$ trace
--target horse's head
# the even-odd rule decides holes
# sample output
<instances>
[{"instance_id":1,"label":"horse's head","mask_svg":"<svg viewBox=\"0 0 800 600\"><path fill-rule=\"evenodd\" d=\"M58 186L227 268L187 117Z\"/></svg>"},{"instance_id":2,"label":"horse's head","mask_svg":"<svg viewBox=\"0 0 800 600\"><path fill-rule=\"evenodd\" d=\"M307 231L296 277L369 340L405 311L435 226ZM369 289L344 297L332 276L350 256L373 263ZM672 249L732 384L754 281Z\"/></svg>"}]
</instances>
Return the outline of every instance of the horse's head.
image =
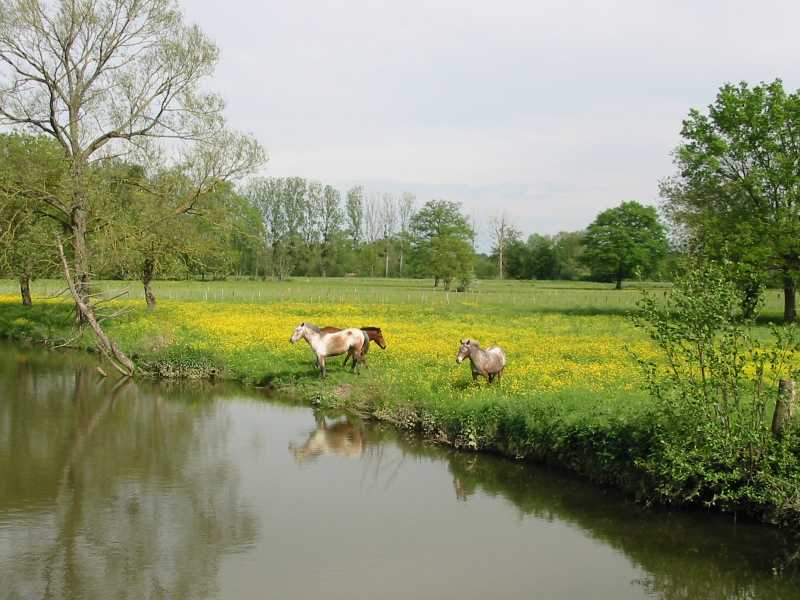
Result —
<instances>
[{"instance_id":1,"label":"horse's head","mask_svg":"<svg viewBox=\"0 0 800 600\"><path fill-rule=\"evenodd\" d=\"M386 349L387 344L380 328L373 328L370 330L372 334L371 336L372 340L376 342L381 349Z\"/></svg>"},{"instance_id":2,"label":"horse's head","mask_svg":"<svg viewBox=\"0 0 800 600\"><path fill-rule=\"evenodd\" d=\"M464 339L460 341L460 346L459 351L456 358L456 362L459 364L470 354L470 350L474 341L470 339Z\"/></svg>"},{"instance_id":3,"label":"horse's head","mask_svg":"<svg viewBox=\"0 0 800 600\"><path fill-rule=\"evenodd\" d=\"M302 323L296 327L291 337L290 338L290 342L293 344L300 340L304 335L306 324Z\"/></svg>"}]
</instances>

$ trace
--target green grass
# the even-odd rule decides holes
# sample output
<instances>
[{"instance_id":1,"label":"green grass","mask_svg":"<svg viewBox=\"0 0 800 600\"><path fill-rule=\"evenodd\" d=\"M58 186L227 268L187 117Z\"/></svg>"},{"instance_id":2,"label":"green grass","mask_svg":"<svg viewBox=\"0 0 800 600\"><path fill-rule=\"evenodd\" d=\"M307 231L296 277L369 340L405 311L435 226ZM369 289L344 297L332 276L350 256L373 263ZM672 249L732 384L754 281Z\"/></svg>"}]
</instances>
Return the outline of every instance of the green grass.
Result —
<instances>
[{"instance_id":1,"label":"green grass","mask_svg":"<svg viewBox=\"0 0 800 600\"><path fill-rule=\"evenodd\" d=\"M529 310L593 314L623 314L634 310L643 289L658 294L669 294L669 283L628 281L623 290L613 290L613 284L589 282L553 281L482 280L474 282L467 292L461 293L434 288L431 280L383 278L293 278L282 282L242 280L218 281L158 281L153 284L159 300L197 301L233 303L260 303L298 301L310 301L345 304L359 303L441 305L456 305L464 303L492 306L518 306ZM136 299L143 297L142 287L139 282L104 280L93 282L99 290L113 295L127 291L130 297ZM783 313L783 290L766 291L763 315L766 320L779 319ZM59 280L38 280L33 282L32 289L35 296L48 297L63 291L65 285ZM0 295L19 295L17 281L0 280Z\"/></svg>"}]
</instances>

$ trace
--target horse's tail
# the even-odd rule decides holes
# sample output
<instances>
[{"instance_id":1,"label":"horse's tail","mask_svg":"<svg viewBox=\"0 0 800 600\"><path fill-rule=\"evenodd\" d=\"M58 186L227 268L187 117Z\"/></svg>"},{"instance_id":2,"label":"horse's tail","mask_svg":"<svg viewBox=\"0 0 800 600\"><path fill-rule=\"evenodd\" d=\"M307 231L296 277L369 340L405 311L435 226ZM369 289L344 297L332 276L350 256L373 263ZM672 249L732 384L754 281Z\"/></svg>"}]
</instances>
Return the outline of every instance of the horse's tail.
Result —
<instances>
[{"instance_id":1,"label":"horse's tail","mask_svg":"<svg viewBox=\"0 0 800 600\"><path fill-rule=\"evenodd\" d=\"M370 338L368 332L364 330L361 330L362 335L364 339L364 341L361 350L362 356L366 354L368 352L370 343Z\"/></svg>"}]
</instances>

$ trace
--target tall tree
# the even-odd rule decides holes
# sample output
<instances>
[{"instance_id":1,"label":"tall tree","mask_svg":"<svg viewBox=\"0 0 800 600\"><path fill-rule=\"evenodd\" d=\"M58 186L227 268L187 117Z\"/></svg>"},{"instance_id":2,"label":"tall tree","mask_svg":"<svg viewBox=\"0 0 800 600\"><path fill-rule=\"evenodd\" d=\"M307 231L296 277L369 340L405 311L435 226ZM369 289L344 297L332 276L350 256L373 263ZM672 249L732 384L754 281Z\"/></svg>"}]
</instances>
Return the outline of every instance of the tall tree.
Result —
<instances>
[{"instance_id":1,"label":"tall tree","mask_svg":"<svg viewBox=\"0 0 800 600\"><path fill-rule=\"evenodd\" d=\"M375 193L371 193L364 198L364 237L366 243L362 249L362 257L365 261L370 276L374 276L378 259L378 254L376 248L381 237L381 222L380 218L381 206L381 199L379 195Z\"/></svg>"},{"instance_id":2,"label":"tall tree","mask_svg":"<svg viewBox=\"0 0 800 600\"><path fill-rule=\"evenodd\" d=\"M249 182L243 193L253 206L259 210L264 226L265 242L269 249L269 257L270 261L269 270L271 275L281 280L291 273L292 265L289 254L289 231L283 199L284 195L285 180L280 178L256 178Z\"/></svg>"},{"instance_id":3,"label":"tall tree","mask_svg":"<svg viewBox=\"0 0 800 600\"><path fill-rule=\"evenodd\" d=\"M471 229L468 220L462 213L458 203L441 200L430 200L411 218L412 244L412 256L417 272L434 278L434 287L443 281L445 289L449 289L452 281L458 277L465 279L470 276L475 258L471 243Z\"/></svg>"},{"instance_id":4,"label":"tall tree","mask_svg":"<svg viewBox=\"0 0 800 600\"><path fill-rule=\"evenodd\" d=\"M323 190L319 211L320 233L320 261L321 273L323 277L327 276L333 261L333 255L337 242L340 238L344 219L341 208L341 196L338 190L327 184Z\"/></svg>"},{"instance_id":5,"label":"tall tree","mask_svg":"<svg viewBox=\"0 0 800 600\"><path fill-rule=\"evenodd\" d=\"M797 319L796 300L797 281L800 276L800 92L787 93L779 79L769 83L751 87L745 83L723 86L706 113L696 110L690 112L681 129L682 142L674 156L678 175L663 183L662 191L670 218L688 234L689 244L711 256L727 258L740 266L740 283L750 291L771 280L777 280L784 289L784 320L791 323Z\"/></svg>"},{"instance_id":6,"label":"tall tree","mask_svg":"<svg viewBox=\"0 0 800 600\"><path fill-rule=\"evenodd\" d=\"M384 258L385 266L384 277L389 278L390 251L392 239L394 235L397 223L396 202L392 194L387 193L383 194L381 204L379 208L379 217L384 246Z\"/></svg>"},{"instance_id":7,"label":"tall tree","mask_svg":"<svg viewBox=\"0 0 800 600\"><path fill-rule=\"evenodd\" d=\"M402 277L404 273L404 264L406 248L409 242L409 229L411 220L415 210L415 196L408 192L404 192L401 196L398 203L398 220L400 239L399 274Z\"/></svg>"},{"instance_id":8,"label":"tall tree","mask_svg":"<svg viewBox=\"0 0 800 600\"><path fill-rule=\"evenodd\" d=\"M360 186L355 186L347 191L346 200L346 212L348 232L351 240L353 250L356 250L362 240L363 232L364 208L364 199L363 188Z\"/></svg>"},{"instance_id":9,"label":"tall tree","mask_svg":"<svg viewBox=\"0 0 800 600\"><path fill-rule=\"evenodd\" d=\"M308 229L306 221L307 214L306 209L308 203L307 194L308 187L306 180L300 177L287 177L282 187L283 194L280 200L285 219L287 238L287 252L292 270L304 259L303 235Z\"/></svg>"},{"instance_id":10,"label":"tall tree","mask_svg":"<svg viewBox=\"0 0 800 600\"><path fill-rule=\"evenodd\" d=\"M493 254L496 258L498 263L498 277L502 280L507 267L506 262L506 256L509 245L513 241L518 241L521 234L510 222L505 212L503 212L492 219L491 229L493 244Z\"/></svg>"},{"instance_id":11,"label":"tall tree","mask_svg":"<svg viewBox=\"0 0 800 600\"><path fill-rule=\"evenodd\" d=\"M65 165L58 145L47 137L15 134L0 134L0 272L6 272L18 278L22 303L29 307L32 303L30 285L33 278L39 275L52 274L55 265L52 242L54 223L41 209L41 198L58 194L65 172Z\"/></svg>"},{"instance_id":12,"label":"tall tree","mask_svg":"<svg viewBox=\"0 0 800 600\"><path fill-rule=\"evenodd\" d=\"M90 162L99 158L144 148L159 139L181 140L206 146L193 157L199 188L191 192L178 210L190 211L195 198L221 179L249 172L264 160L262 151L254 141L225 134L221 99L202 90L201 81L211 74L219 52L197 27L185 24L174 2L167 0L90 0L84 1L0 0L0 123L41 131L57 140L69 165L70 182L66 193L42 201L69 232L72 250L72 270L64 255L62 261L67 279L74 279L70 288L80 314L93 327L102 351L120 371L131 374L134 364L106 337L94 315L89 295L90 265L89 230L95 208L91 195Z\"/></svg>"},{"instance_id":13,"label":"tall tree","mask_svg":"<svg viewBox=\"0 0 800 600\"><path fill-rule=\"evenodd\" d=\"M121 164L108 174L109 184L108 193L118 198L113 226L105 228L96 243L123 271L124 276L135 278L142 282L146 303L149 309L156 308L156 295L151 283L165 271L175 277L190 274L228 274L235 258L233 243L237 197L231 185L218 186L214 193L204 194L189 212L175 212L175 208L185 199L186 191L192 184L181 171L169 170L149 180L138 166Z\"/></svg>"},{"instance_id":14,"label":"tall tree","mask_svg":"<svg viewBox=\"0 0 800 600\"><path fill-rule=\"evenodd\" d=\"M587 229L585 240L585 251L581 258L590 268L594 277L616 281L616 289L622 289L623 278L638 275L646 275L653 272L667 251L667 243L665 231L654 208L644 206L636 202L623 202L620 206L603 211Z\"/></svg>"}]
</instances>

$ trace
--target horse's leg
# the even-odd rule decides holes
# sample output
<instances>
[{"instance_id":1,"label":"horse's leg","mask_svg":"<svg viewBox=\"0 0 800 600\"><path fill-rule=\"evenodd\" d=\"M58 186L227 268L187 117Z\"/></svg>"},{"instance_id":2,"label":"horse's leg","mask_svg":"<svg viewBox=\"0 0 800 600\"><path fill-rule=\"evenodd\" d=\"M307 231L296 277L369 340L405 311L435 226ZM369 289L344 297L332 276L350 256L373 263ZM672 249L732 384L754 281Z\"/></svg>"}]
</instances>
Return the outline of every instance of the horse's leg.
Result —
<instances>
[{"instance_id":1,"label":"horse's leg","mask_svg":"<svg viewBox=\"0 0 800 600\"><path fill-rule=\"evenodd\" d=\"M347 366L348 361L351 357L351 353L348 349L348 351L346 354L343 364L343 368Z\"/></svg>"},{"instance_id":2,"label":"horse's leg","mask_svg":"<svg viewBox=\"0 0 800 600\"><path fill-rule=\"evenodd\" d=\"M325 378L326 374L325 357L319 354L318 358L318 362L320 370L320 378Z\"/></svg>"},{"instance_id":3,"label":"horse's leg","mask_svg":"<svg viewBox=\"0 0 800 600\"><path fill-rule=\"evenodd\" d=\"M489 385L490 384L494 381L495 375L496 374L489 373L487 377L488 381Z\"/></svg>"},{"instance_id":4,"label":"horse's leg","mask_svg":"<svg viewBox=\"0 0 800 600\"><path fill-rule=\"evenodd\" d=\"M361 349L356 349L353 346L350 351L353 355L352 370L355 373L359 373L358 369L363 359L363 355Z\"/></svg>"}]
</instances>

